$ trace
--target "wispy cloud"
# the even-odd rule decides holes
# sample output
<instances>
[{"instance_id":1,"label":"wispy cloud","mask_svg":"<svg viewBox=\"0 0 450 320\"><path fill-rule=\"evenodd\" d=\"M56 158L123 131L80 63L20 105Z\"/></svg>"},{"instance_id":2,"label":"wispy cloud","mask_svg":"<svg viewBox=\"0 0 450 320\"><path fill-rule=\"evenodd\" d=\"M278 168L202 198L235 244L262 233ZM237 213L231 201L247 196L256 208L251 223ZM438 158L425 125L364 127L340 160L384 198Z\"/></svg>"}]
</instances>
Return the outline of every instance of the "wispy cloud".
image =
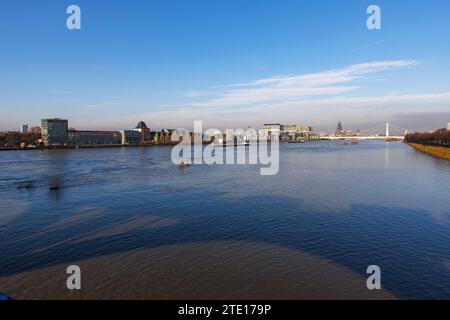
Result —
<instances>
[{"instance_id":1,"label":"wispy cloud","mask_svg":"<svg viewBox=\"0 0 450 320\"><path fill-rule=\"evenodd\" d=\"M359 86L350 84L372 74L411 68L420 64L418 60L398 60L396 61L383 61L359 64L352 65L344 68L322 72L302 75L294 75L278 76L256 80L251 82L231 85L222 87L225 91L221 93L216 97L207 100L194 103L193 106L207 107L243 106L255 104L270 103L289 100L297 100L311 97L330 96L339 95L359 89Z\"/></svg>"},{"instance_id":2,"label":"wispy cloud","mask_svg":"<svg viewBox=\"0 0 450 320\"><path fill-rule=\"evenodd\" d=\"M317 131L334 129L338 120L343 120L347 126L362 129L368 128L391 120L411 130L426 130L439 127L443 122L447 123L450 107L450 92L419 94L392 94L380 96L354 97L332 97L313 100L292 101L263 105L255 105L234 110L230 108L209 109L205 108L191 108L187 107L174 110L156 111L118 117L102 118L103 129L117 129L129 127L141 120L145 121L153 128L192 128L194 120L203 120L205 128L246 128L249 124L257 128L264 123L270 122L293 123L306 123L314 126ZM98 119L93 119L88 122L84 118L74 123L88 128L98 127ZM422 122L408 123L406 115L414 115L416 114L425 115ZM416 121L421 116L415 116Z\"/></svg>"},{"instance_id":3,"label":"wispy cloud","mask_svg":"<svg viewBox=\"0 0 450 320\"><path fill-rule=\"evenodd\" d=\"M136 114L107 120L110 127L123 127L140 120L144 120L161 128L191 127L194 120L202 120L206 126L222 128L231 127L246 127L250 125L257 127L266 122L297 123L307 123L319 128L329 129L335 127L337 120L345 120L346 124L363 129L392 119L396 114L405 114L426 113L430 115L422 126L432 128L441 125L439 115L448 114L450 106L450 91L432 92L403 92L391 84L384 87L384 92L362 95L359 89L368 87L373 83L371 75L376 75L376 80L390 73L415 67L422 63L415 60L401 60L397 61L383 61L352 65L344 68L303 75L277 76L223 87L217 87L191 95L194 102L183 105L168 105L164 108L147 113Z\"/></svg>"},{"instance_id":4,"label":"wispy cloud","mask_svg":"<svg viewBox=\"0 0 450 320\"><path fill-rule=\"evenodd\" d=\"M339 108L344 107L348 108L357 107L365 107L388 106L394 107L397 105L398 107L415 106L429 106L441 103L443 104L450 103L450 92L442 92L438 93L416 94L391 94L379 96L357 97L339 97L309 101L294 101L282 103L275 105L279 108L297 108L302 106L321 107L334 107Z\"/></svg>"},{"instance_id":5,"label":"wispy cloud","mask_svg":"<svg viewBox=\"0 0 450 320\"><path fill-rule=\"evenodd\" d=\"M265 86L261 88L246 90L238 90L231 93L228 93L216 99L209 100L205 102L194 104L197 106L201 106L208 107L212 106L216 107L221 106L227 106L250 105L258 103L265 103L285 100L289 100L309 97L314 96L335 95L358 89L358 87L352 86L347 86L339 87L335 86L323 87L301 87L297 86L287 87L281 87Z\"/></svg>"},{"instance_id":6,"label":"wispy cloud","mask_svg":"<svg viewBox=\"0 0 450 320\"><path fill-rule=\"evenodd\" d=\"M108 102L104 102L99 104L91 104L87 106L90 108L94 108L105 107L109 107L120 106L120 103L116 102L112 102L106 101Z\"/></svg>"}]
</instances>

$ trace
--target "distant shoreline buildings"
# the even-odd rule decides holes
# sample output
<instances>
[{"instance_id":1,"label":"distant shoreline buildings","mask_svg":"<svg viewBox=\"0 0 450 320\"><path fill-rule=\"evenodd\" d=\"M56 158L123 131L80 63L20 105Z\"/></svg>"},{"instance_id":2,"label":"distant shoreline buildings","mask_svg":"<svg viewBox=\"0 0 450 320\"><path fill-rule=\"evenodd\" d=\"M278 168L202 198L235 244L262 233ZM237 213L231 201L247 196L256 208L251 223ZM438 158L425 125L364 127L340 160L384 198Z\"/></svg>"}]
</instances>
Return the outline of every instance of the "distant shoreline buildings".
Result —
<instances>
[{"instance_id":1,"label":"distant shoreline buildings","mask_svg":"<svg viewBox=\"0 0 450 320\"><path fill-rule=\"evenodd\" d=\"M150 129L145 122L140 121L135 128L116 131L86 130L78 130L69 127L69 120L58 118L41 119L41 127L35 127L29 128L28 124L21 124L20 131L10 132L0 132L0 149L7 150L16 148L61 147L91 147L163 145L172 145L178 143L185 133L170 129L165 129L158 131ZM281 142L303 142L315 140L327 140L352 138L355 139L370 137L364 135L359 131L345 130L341 121L339 121L335 132L331 134L324 133L318 134L314 133L312 126L297 124L268 123L263 125L262 129L267 131L268 135L276 134L279 138ZM196 136L195 133L191 133L192 141L201 141L204 143L211 143L216 137ZM234 130L229 129L223 135L222 140L233 134ZM450 130L450 121L447 125L447 130ZM375 135L375 137L383 137L383 135Z\"/></svg>"},{"instance_id":2,"label":"distant shoreline buildings","mask_svg":"<svg viewBox=\"0 0 450 320\"><path fill-rule=\"evenodd\" d=\"M349 137L358 137L363 136L359 130L358 129L355 133L353 130L345 130L341 121L339 121L337 127L337 128L334 134L335 137L344 137L342 138Z\"/></svg>"},{"instance_id":3,"label":"distant shoreline buildings","mask_svg":"<svg viewBox=\"0 0 450 320\"><path fill-rule=\"evenodd\" d=\"M165 129L158 131L150 129L145 122L140 121L135 128L116 131L86 130L77 130L70 127L68 119L56 118L46 118L41 120L41 127L34 127L30 130L27 124L22 125L20 132L8 132L0 133L0 148L7 150L9 148L68 147L123 146L168 145L179 143L184 134L172 129ZM312 126L301 125L266 124L261 128L267 130L270 134L275 133L280 137L280 141L287 142L294 142L321 139L320 135L314 134ZM214 137L197 136L191 132L192 141L201 141L204 143L211 143ZM231 133L227 132L223 136L227 136Z\"/></svg>"},{"instance_id":4,"label":"distant shoreline buildings","mask_svg":"<svg viewBox=\"0 0 450 320\"><path fill-rule=\"evenodd\" d=\"M165 130L161 132L152 132L143 121L140 121L134 129L126 129L119 131L82 130L69 129L68 120L57 118L52 119L42 119L42 141L45 146L84 146L107 145L149 145L157 143L166 142L166 140L160 141L159 137L164 136Z\"/></svg>"},{"instance_id":5,"label":"distant shoreline buildings","mask_svg":"<svg viewBox=\"0 0 450 320\"><path fill-rule=\"evenodd\" d=\"M172 143L171 139L172 133L176 130L162 130L161 132L151 131L144 121L140 121L134 129L126 129L119 131L80 131L73 129L69 129L68 120L56 118L52 119L42 119L42 141L45 146L75 146L98 145L137 145L168 144ZM319 140L321 136L313 134L313 130L312 126L300 125L265 124L262 128L268 131L269 135L274 132L279 136L281 140L286 142L302 140Z\"/></svg>"},{"instance_id":6,"label":"distant shoreline buildings","mask_svg":"<svg viewBox=\"0 0 450 320\"><path fill-rule=\"evenodd\" d=\"M264 124L263 129L268 131L269 135L272 133L276 133L280 136L280 140L284 142L308 141L313 140L320 140L320 135L314 134L312 126L302 125L286 125L277 123L279 124Z\"/></svg>"}]
</instances>

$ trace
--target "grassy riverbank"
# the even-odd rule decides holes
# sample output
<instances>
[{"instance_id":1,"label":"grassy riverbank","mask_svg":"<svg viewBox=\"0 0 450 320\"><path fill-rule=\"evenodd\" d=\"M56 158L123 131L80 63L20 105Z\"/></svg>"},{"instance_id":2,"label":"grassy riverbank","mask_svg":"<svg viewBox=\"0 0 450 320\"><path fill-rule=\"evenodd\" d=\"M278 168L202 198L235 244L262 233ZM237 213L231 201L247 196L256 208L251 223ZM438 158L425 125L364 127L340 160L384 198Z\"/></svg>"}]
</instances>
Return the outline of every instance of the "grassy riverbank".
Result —
<instances>
[{"instance_id":1,"label":"grassy riverbank","mask_svg":"<svg viewBox=\"0 0 450 320\"><path fill-rule=\"evenodd\" d=\"M434 156L443 159L450 160L450 148L446 147L432 146L425 145L412 143L406 143L410 146L417 150Z\"/></svg>"}]
</instances>

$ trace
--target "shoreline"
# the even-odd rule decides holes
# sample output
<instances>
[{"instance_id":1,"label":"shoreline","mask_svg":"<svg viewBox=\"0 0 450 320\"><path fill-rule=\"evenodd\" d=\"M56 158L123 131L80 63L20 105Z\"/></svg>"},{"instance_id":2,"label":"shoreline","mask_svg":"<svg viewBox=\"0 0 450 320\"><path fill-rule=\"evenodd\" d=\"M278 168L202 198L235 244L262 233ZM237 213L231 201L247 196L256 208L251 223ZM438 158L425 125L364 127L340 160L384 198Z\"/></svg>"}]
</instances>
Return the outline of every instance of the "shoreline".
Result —
<instances>
[{"instance_id":1,"label":"shoreline","mask_svg":"<svg viewBox=\"0 0 450 320\"><path fill-rule=\"evenodd\" d=\"M54 150L66 150L89 149L94 149L117 148L130 148L153 147L165 147L174 146L180 143L178 142L174 143L152 144L122 144L100 145L90 145L68 146L51 146L29 147L0 147L0 152L5 151L33 151ZM207 142L203 142L202 145L206 145L211 144Z\"/></svg>"},{"instance_id":2,"label":"shoreline","mask_svg":"<svg viewBox=\"0 0 450 320\"><path fill-rule=\"evenodd\" d=\"M442 159L446 160L450 160L450 148L446 147L425 145L413 143L405 143L416 150L429 155Z\"/></svg>"},{"instance_id":3,"label":"shoreline","mask_svg":"<svg viewBox=\"0 0 450 320\"><path fill-rule=\"evenodd\" d=\"M163 147L176 145L174 144L151 144L129 145L125 145L119 144L121 145L93 145L71 146L63 146L41 147L28 148L16 147L9 147L11 148L0 147L0 152L3 151L33 151L54 150L68 150L87 149L91 149L114 148L128 148L151 147L158 147L163 146Z\"/></svg>"}]
</instances>

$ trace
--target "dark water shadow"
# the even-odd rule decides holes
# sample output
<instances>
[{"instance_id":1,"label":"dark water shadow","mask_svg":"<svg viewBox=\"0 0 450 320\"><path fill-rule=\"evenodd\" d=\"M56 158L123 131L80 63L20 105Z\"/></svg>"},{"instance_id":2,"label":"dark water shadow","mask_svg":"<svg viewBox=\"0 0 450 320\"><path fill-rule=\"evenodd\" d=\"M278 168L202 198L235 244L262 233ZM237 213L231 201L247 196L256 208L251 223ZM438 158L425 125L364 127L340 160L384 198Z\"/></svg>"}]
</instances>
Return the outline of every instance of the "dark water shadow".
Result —
<instances>
[{"instance_id":1,"label":"dark water shadow","mask_svg":"<svg viewBox=\"0 0 450 320\"><path fill-rule=\"evenodd\" d=\"M383 286L398 296L405 298L450 298L450 272L442 262L450 260L449 225L439 223L426 211L401 208L356 204L339 212L303 211L301 201L297 198L274 196L247 197L244 201L237 202L204 193L189 200L183 197L174 201L169 193L166 197L167 205L160 206L164 199L159 198L157 203L147 202L147 208L132 214L126 214L126 208L118 214L93 216L89 219L64 225L54 233L49 230L38 238L31 238L19 244L20 250L16 250L14 237L8 238L8 233L3 233L0 248L0 278L46 267L139 249L148 249L164 246L197 242L240 241L277 245L323 257L364 277L367 266L375 264L383 269ZM171 219L175 222L155 228L141 228L137 225L125 231L83 240L87 234L94 234L103 228L118 228L132 217L142 217L150 215ZM417 222L417 226L405 226L405 219ZM184 210L180 210L184 200L187 205ZM160 209L152 211L152 205ZM206 199L216 199L212 203ZM57 224L59 217L52 222Z\"/></svg>"}]
</instances>

